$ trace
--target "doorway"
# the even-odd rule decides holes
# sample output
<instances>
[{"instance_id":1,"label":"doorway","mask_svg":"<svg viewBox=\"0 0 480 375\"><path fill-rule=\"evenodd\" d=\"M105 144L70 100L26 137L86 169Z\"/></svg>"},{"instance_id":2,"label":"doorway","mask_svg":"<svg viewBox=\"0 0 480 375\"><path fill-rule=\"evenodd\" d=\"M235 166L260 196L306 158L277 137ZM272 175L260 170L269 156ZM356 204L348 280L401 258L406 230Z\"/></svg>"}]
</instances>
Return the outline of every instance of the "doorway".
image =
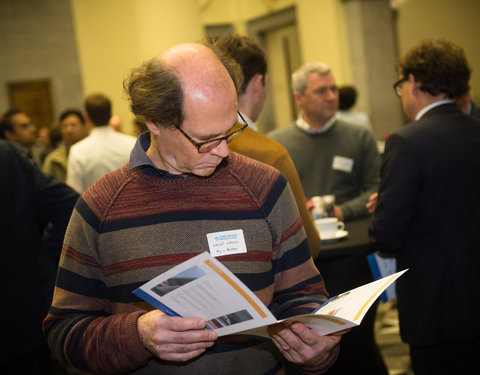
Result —
<instances>
[{"instance_id":1,"label":"doorway","mask_svg":"<svg viewBox=\"0 0 480 375\"><path fill-rule=\"evenodd\" d=\"M247 22L247 32L249 36L257 40L262 46L267 54L268 68L268 95L263 109L257 121L258 130L264 134L278 127L288 125L297 117L297 111L290 84L291 73L299 67L302 62L297 25L295 8L293 7Z\"/></svg>"}]
</instances>

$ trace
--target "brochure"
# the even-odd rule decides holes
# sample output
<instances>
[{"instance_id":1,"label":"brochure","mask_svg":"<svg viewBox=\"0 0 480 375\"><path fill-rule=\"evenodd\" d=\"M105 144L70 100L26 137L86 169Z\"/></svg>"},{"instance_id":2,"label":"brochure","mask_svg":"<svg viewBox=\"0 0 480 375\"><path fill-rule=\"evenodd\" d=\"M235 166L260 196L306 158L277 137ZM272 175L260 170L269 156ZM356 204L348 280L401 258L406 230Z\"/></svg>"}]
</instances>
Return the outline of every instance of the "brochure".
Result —
<instances>
[{"instance_id":1,"label":"brochure","mask_svg":"<svg viewBox=\"0 0 480 375\"><path fill-rule=\"evenodd\" d=\"M207 321L207 328L215 329L220 336L235 334L269 337L267 326L281 322L297 321L304 323L320 335L326 335L359 325L365 314L381 293L406 270L402 271L331 298L310 314L297 316L278 321L259 298L219 261L211 256L207 251L176 266L133 291L133 293L169 316L194 317L204 317Z\"/></svg>"}]
</instances>

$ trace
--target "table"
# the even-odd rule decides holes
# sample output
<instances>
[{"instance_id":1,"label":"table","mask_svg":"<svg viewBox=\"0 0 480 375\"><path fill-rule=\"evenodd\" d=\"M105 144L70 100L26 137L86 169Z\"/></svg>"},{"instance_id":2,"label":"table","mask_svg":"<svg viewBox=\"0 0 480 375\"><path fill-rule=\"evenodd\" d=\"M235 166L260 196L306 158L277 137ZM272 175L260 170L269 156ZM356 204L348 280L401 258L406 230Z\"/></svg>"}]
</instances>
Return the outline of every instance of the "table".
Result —
<instances>
[{"instance_id":1,"label":"table","mask_svg":"<svg viewBox=\"0 0 480 375\"><path fill-rule=\"evenodd\" d=\"M374 280L369 267L366 257L372 250L368 234L368 228L371 222L371 216L365 218L345 223L345 230L349 232L347 237L336 242L322 243L321 249L315 263L325 280L326 286L330 296L334 296ZM340 355L337 361L326 374L352 374L387 375L388 371L375 340L374 329L375 318L378 305L378 299L364 317L360 326L354 328L342 338Z\"/></svg>"}]
</instances>

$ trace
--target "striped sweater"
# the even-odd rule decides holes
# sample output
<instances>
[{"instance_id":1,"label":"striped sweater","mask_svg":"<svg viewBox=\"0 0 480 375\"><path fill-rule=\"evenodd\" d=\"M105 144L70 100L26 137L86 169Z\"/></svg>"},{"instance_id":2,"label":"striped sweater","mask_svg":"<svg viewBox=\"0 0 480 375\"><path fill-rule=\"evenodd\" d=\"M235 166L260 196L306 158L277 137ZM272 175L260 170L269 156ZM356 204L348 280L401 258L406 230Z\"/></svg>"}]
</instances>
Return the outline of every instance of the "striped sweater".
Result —
<instances>
[{"instance_id":1,"label":"striped sweater","mask_svg":"<svg viewBox=\"0 0 480 375\"><path fill-rule=\"evenodd\" d=\"M62 251L53 302L44 324L52 351L64 361L84 370L97 373L172 374L273 374L281 370L280 355L271 341L223 339L199 357L186 363L173 363L154 358L143 346L138 337L136 322L147 307L131 292L147 281L176 265L208 249L207 233L229 230L242 229L248 252L217 258L248 286L277 317L310 311L327 298L324 283L310 256L310 252L296 204L285 178L275 169L235 153L230 153L211 176L204 178L189 175L182 178L173 178L153 176L125 166L101 178L86 191L78 201L69 223Z\"/></svg>"}]
</instances>

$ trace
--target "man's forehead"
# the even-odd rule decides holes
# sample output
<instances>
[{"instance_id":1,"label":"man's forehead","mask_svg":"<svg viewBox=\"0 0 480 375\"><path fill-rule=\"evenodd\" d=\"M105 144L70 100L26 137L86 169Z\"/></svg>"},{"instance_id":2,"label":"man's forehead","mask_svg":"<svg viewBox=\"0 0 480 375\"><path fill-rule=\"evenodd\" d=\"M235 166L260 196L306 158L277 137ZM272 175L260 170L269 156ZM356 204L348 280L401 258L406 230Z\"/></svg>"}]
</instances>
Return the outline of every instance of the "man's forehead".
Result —
<instances>
[{"instance_id":1,"label":"man's forehead","mask_svg":"<svg viewBox=\"0 0 480 375\"><path fill-rule=\"evenodd\" d=\"M307 81L309 85L313 85L317 86L322 85L326 86L330 85L335 84L335 80L332 73L330 72L323 74L317 72L313 72L309 74Z\"/></svg>"},{"instance_id":2,"label":"man's forehead","mask_svg":"<svg viewBox=\"0 0 480 375\"><path fill-rule=\"evenodd\" d=\"M30 122L30 118L24 113L21 112L16 114L12 117L12 123L19 125L20 124L28 123Z\"/></svg>"}]
</instances>

